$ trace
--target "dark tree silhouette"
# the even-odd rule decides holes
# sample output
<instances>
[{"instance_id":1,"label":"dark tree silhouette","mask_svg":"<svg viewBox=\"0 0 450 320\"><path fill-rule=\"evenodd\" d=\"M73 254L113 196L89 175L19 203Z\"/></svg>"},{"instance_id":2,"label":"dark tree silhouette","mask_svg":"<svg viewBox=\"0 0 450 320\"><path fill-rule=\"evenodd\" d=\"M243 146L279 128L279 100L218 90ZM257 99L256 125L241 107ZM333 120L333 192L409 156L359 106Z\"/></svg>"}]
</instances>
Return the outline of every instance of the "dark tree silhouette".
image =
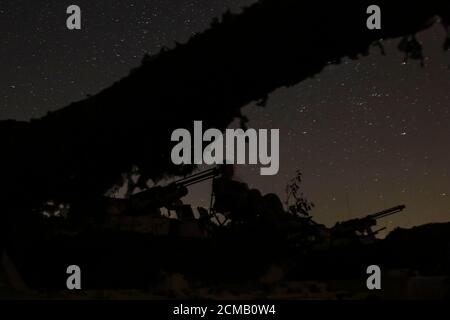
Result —
<instances>
[{"instance_id":1,"label":"dark tree silhouette","mask_svg":"<svg viewBox=\"0 0 450 320\"><path fill-rule=\"evenodd\" d=\"M171 50L163 50L158 55L144 57L142 65L131 71L129 75L102 91L39 119L28 122L0 121L0 145L2 149L0 164L3 179L0 187L3 211L23 211L47 199L61 199L74 202L86 202L106 191L123 172L128 172L134 165L140 168L143 177L155 179L192 170L192 167L180 167L173 165L170 159L170 134L175 128L192 126L193 120L203 120L204 126L224 129L236 117L241 117L240 109L254 100L263 105L269 93L282 86L291 86L320 72L325 66L346 56L355 59L362 54L367 54L371 45L378 40L404 36L409 37L433 24L439 16L444 26L449 27L450 3L436 0L420 1L379 1L382 11L382 30L368 30L365 26L367 17L366 10L371 1L348 4L336 2L285 0L262 0L237 15L227 13L219 20L213 22L210 29ZM418 57L416 46L409 52L408 42L401 49L405 49L409 57Z\"/></svg>"},{"instance_id":2,"label":"dark tree silhouette","mask_svg":"<svg viewBox=\"0 0 450 320\"><path fill-rule=\"evenodd\" d=\"M302 173L298 170L297 170L295 175L290 181L286 187L286 198L285 203L288 209L288 212L296 216L303 217L309 217L311 210L315 207L314 203L309 201L301 190L302 177Z\"/></svg>"}]
</instances>

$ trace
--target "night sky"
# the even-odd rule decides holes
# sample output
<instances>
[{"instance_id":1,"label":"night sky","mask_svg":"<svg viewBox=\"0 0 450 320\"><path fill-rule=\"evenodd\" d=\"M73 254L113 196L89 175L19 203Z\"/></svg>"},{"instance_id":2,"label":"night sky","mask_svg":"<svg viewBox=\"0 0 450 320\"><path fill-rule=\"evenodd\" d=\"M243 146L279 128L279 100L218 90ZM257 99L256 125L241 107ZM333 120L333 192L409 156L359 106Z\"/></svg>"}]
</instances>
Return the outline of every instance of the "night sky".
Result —
<instances>
[{"instance_id":1,"label":"night sky","mask_svg":"<svg viewBox=\"0 0 450 320\"><path fill-rule=\"evenodd\" d=\"M399 204L407 205L407 211L381 223L389 227L418 225L426 222L450 220L450 147L450 99L449 54L441 50L445 35L442 27L437 25L418 36L424 47L425 67L414 61L402 65L403 55L396 49L399 39L384 43L387 55L383 57L375 47L369 57L328 67L316 77L289 88L278 89L270 97L265 109L251 104L243 109L250 119L249 128L280 128L280 170L277 176L259 176L259 166L239 166L236 177L265 192L277 192L283 199L285 185L298 168L304 173L304 192L316 205L313 215L316 220L330 225L337 221L363 215ZM109 1L35 1L0 1L0 119L29 120L98 92L127 74L131 68L138 66L144 53L155 54L162 46L173 47L174 41L185 42L193 33L205 30L214 17L219 16L229 8L235 11L253 0L193 0L124 1L120 3ZM66 8L71 4L80 5L82 12L82 30L70 32L66 27ZM190 200L208 207L210 185L206 183L193 188Z\"/></svg>"}]
</instances>

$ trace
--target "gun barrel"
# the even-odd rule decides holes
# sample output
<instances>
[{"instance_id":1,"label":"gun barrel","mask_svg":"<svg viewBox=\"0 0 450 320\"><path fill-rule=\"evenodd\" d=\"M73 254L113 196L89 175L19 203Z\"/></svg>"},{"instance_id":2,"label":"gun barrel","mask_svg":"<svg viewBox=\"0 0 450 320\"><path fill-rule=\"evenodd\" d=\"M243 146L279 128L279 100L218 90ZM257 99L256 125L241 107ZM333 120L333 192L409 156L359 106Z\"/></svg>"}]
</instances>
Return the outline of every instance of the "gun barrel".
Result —
<instances>
[{"instance_id":1,"label":"gun barrel","mask_svg":"<svg viewBox=\"0 0 450 320\"><path fill-rule=\"evenodd\" d=\"M406 208L405 205L400 205L375 213L370 215L371 218L376 219L382 218L402 211Z\"/></svg>"},{"instance_id":2,"label":"gun barrel","mask_svg":"<svg viewBox=\"0 0 450 320\"><path fill-rule=\"evenodd\" d=\"M184 178L181 179L174 182L176 186L177 185L188 186L192 184L198 183L202 181L216 177L219 173L218 169L216 168L211 168L213 169L208 169L197 173L188 177Z\"/></svg>"}]
</instances>

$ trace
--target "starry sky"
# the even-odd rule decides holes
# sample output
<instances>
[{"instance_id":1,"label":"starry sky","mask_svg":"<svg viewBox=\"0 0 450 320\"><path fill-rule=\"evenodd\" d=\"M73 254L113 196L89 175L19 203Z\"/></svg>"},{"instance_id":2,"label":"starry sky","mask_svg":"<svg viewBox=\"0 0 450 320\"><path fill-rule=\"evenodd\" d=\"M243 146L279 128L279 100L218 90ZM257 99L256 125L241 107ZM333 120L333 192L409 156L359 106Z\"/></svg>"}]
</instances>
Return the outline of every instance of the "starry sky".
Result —
<instances>
[{"instance_id":1,"label":"starry sky","mask_svg":"<svg viewBox=\"0 0 450 320\"><path fill-rule=\"evenodd\" d=\"M298 168L304 173L303 191L317 205L312 213L315 220L332 226L336 221L360 216L399 204L407 205L407 211L382 222L382 227L411 226L429 222L450 221L450 124L450 99L449 54L443 51L444 29L437 25L417 36L424 46L425 68L414 61L402 65L403 55L396 49L399 39L384 42L386 57L374 48L369 56L356 61L344 60L342 64L329 66L320 74L293 87L280 89L272 93L265 108L252 104L244 108L244 112L250 119L249 128L280 128L280 170L277 176L259 176L259 166L238 166L236 177L265 192L277 192L283 200L285 186ZM139 65L144 53L155 54L162 46L173 47L175 42L186 42L192 34L205 30L213 18L219 16L228 9L237 12L240 7L250 4L255 0L198 0L74 1L0 1L0 119L30 120L100 91L128 73L130 69ZM66 8L72 4L80 5L82 13L82 30L70 32L66 27ZM205 183L193 187L188 200L208 207L210 185Z\"/></svg>"}]
</instances>

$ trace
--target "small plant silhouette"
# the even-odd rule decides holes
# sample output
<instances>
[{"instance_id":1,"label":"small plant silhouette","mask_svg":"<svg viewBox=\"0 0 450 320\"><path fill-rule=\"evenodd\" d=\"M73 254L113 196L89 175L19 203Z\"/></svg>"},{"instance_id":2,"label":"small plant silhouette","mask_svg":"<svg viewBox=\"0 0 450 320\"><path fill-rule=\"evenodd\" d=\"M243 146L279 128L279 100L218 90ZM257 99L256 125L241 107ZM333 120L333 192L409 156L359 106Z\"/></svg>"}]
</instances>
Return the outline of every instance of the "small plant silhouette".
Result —
<instances>
[{"instance_id":1,"label":"small plant silhouette","mask_svg":"<svg viewBox=\"0 0 450 320\"><path fill-rule=\"evenodd\" d=\"M310 212L315 206L313 202L311 202L305 197L303 191L302 193L300 187L302 180L302 173L297 169L295 175L286 186L286 199L285 203L287 207L289 213L301 217L310 217Z\"/></svg>"}]
</instances>

